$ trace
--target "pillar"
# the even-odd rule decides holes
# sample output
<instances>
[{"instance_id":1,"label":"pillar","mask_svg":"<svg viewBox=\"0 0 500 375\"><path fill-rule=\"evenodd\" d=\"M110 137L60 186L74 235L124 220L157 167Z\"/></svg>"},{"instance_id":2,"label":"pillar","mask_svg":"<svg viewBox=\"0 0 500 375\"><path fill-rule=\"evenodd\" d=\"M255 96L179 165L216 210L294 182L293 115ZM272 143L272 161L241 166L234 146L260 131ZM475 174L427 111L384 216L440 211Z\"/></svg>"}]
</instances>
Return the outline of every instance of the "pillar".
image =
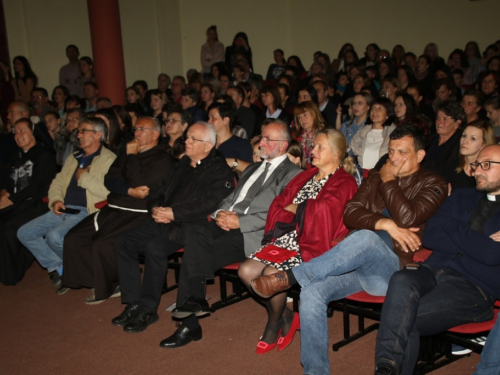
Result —
<instances>
[{"instance_id":1,"label":"pillar","mask_svg":"<svg viewBox=\"0 0 500 375\"><path fill-rule=\"evenodd\" d=\"M110 98L113 104L123 105L125 100L125 92L126 86L124 62L119 7L118 0L87 0L94 65L94 73L96 82L99 87L99 96Z\"/></svg>"}]
</instances>

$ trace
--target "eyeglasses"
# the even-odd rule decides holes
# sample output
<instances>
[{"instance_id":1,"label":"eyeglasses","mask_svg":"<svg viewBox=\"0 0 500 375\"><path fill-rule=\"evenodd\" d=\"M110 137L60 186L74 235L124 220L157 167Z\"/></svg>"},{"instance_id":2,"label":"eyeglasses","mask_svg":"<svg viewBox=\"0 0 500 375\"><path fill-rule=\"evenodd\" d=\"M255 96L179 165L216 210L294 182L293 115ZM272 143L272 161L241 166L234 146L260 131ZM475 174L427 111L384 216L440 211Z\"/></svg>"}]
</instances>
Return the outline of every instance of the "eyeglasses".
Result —
<instances>
[{"instance_id":1,"label":"eyeglasses","mask_svg":"<svg viewBox=\"0 0 500 375\"><path fill-rule=\"evenodd\" d=\"M203 140L195 138L191 136L187 136L184 138L186 143L187 141L196 142L203 142L208 143L208 141Z\"/></svg>"},{"instance_id":2,"label":"eyeglasses","mask_svg":"<svg viewBox=\"0 0 500 375\"><path fill-rule=\"evenodd\" d=\"M90 129L78 129L78 134L81 134L82 135L88 132L91 132L96 133L96 130Z\"/></svg>"},{"instance_id":3,"label":"eyeglasses","mask_svg":"<svg viewBox=\"0 0 500 375\"><path fill-rule=\"evenodd\" d=\"M164 120L164 124L173 123L182 123L182 120L179 120L171 118L166 118L168 119Z\"/></svg>"},{"instance_id":4,"label":"eyeglasses","mask_svg":"<svg viewBox=\"0 0 500 375\"><path fill-rule=\"evenodd\" d=\"M500 162L492 161L484 161L480 162L470 163L471 170L474 172L477 168L478 167L480 166L483 171L487 171L490 170L491 166L491 164L500 164Z\"/></svg>"},{"instance_id":5,"label":"eyeglasses","mask_svg":"<svg viewBox=\"0 0 500 375\"><path fill-rule=\"evenodd\" d=\"M263 141L263 143L268 144L270 142L284 142L287 140L282 140L276 139L278 140L270 139L269 137L260 135L259 137L259 141Z\"/></svg>"},{"instance_id":6,"label":"eyeglasses","mask_svg":"<svg viewBox=\"0 0 500 375\"><path fill-rule=\"evenodd\" d=\"M135 132L137 131L141 133L145 132L147 130L152 131L156 130L153 128L139 127L135 127L132 129L134 133Z\"/></svg>"}]
</instances>

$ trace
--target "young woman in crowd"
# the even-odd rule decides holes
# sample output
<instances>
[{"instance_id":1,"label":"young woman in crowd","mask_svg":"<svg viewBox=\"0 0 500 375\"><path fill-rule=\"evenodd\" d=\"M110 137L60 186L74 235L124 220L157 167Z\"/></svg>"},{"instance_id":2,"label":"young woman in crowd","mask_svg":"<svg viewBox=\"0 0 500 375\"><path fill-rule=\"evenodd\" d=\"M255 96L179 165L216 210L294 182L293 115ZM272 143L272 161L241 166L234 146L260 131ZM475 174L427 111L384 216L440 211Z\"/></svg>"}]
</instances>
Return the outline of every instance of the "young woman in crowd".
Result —
<instances>
[{"instance_id":1,"label":"young woman in crowd","mask_svg":"<svg viewBox=\"0 0 500 375\"><path fill-rule=\"evenodd\" d=\"M29 61L23 56L16 56L13 60L14 77L11 81L11 85L12 85L15 91L15 100L19 100L29 104L31 101L31 93L34 88L37 87L38 79L36 75L32 70Z\"/></svg>"},{"instance_id":2,"label":"young woman in crowd","mask_svg":"<svg viewBox=\"0 0 500 375\"><path fill-rule=\"evenodd\" d=\"M391 60L390 59L386 59L381 61L378 65L378 69L379 77L380 81L390 77L395 77L396 75L394 65L393 65Z\"/></svg>"},{"instance_id":3,"label":"young woman in crowd","mask_svg":"<svg viewBox=\"0 0 500 375\"><path fill-rule=\"evenodd\" d=\"M340 124L342 115L342 106L339 104L337 111L337 124L336 126L346 138L348 147L350 150L350 144L355 134L365 125L368 115L372 100L373 100L371 95L365 92L361 92L353 97L350 106L352 113L348 120Z\"/></svg>"},{"instance_id":4,"label":"young woman in crowd","mask_svg":"<svg viewBox=\"0 0 500 375\"><path fill-rule=\"evenodd\" d=\"M458 166L453 166L456 168L447 168L445 177L451 186L451 193L460 188L473 188L476 186L475 179L470 168L470 164L476 161L479 153L485 146L495 144L495 138L492 126L485 120L479 119L468 124L462 134L460 141L460 153Z\"/></svg>"},{"instance_id":5,"label":"young woman in crowd","mask_svg":"<svg viewBox=\"0 0 500 375\"><path fill-rule=\"evenodd\" d=\"M150 115L153 117L157 117L160 121L161 122L162 121L161 114L162 109L165 104L167 104L168 100L165 94L161 91L156 89L151 91L150 100L150 104L151 108Z\"/></svg>"},{"instance_id":6,"label":"young woman in crowd","mask_svg":"<svg viewBox=\"0 0 500 375\"><path fill-rule=\"evenodd\" d=\"M118 155L125 146L125 140L122 133L119 122L118 117L114 111L110 108L106 108L97 110L94 116L100 118L105 122L107 126L108 132L106 143L109 150Z\"/></svg>"},{"instance_id":7,"label":"young woman in crowd","mask_svg":"<svg viewBox=\"0 0 500 375\"><path fill-rule=\"evenodd\" d=\"M80 75L77 80L77 95L81 98L85 98L84 91L84 86L86 82L95 82L94 74L93 69L93 61L89 56L82 56L79 60Z\"/></svg>"},{"instance_id":8,"label":"young woman in crowd","mask_svg":"<svg viewBox=\"0 0 500 375\"><path fill-rule=\"evenodd\" d=\"M483 95L484 100L488 100L490 98L498 95L498 88L500 84L500 74L495 71L486 70L480 73L476 81L476 85Z\"/></svg>"},{"instance_id":9,"label":"young woman in crowd","mask_svg":"<svg viewBox=\"0 0 500 375\"><path fill-rule=\"evenodd\" d=\"M289 160L302 169L306 170L306 165L304 157L304 153L301 144L296 140L291 140L287 152L287 156Z\"/></svg>"},{"instance_id":10,"label":"young woman in crowd","mask_svg":"<svg viewBox=\"0 0 500 375\"><path fill-rule=\"evenodd\" d=\"M58 85L53 89L51 99L52 97L52 100L55 104L61 118L64 116L65 112L65 103L66 99L70 96L70 93L66 86Z\"/></svg>"},{"instance_id":11,"label":"young woman in crowd","mask_svg":"<svg viewBox=\"0 0 500 375\"><path fill-rule=\"evenodd\" d=\"M394 103L394 110L397 121L398 126L400 122L409 117L416 116L418 113L418 108L414 98L410 95L404 92L397 92Z\"/></svg>"},{"instance_id":12,"label":"young woman in crowd","mask_svg":"<svg viewBox=\"0 0 500 375\"><path fill-rule=\"evenodd\" d=\"M295 129L292 135L292 138L300 142L303 150L305 162L307 166L311 165L313 156L312 151L314 147L314 140L317 133L325 127L325 123L317 105L311 101L306 101L301 103L300 103L295 107L294 114L295 115L294 119Z\"/></svg>"},{"instance_id":13,"label":"young woman in crowd","mask_svg":"<svg viewBox=\"0 0 500 375\"><path fill-rule=\"evenodd\" d=\"M373 100L370 109L370 113L365 126L357 132L352 139L351 144L351 153L357 156L360 167L364 169L370 169L374 167L379 159L388 152L389 136L396 127L394 123L395 116L392 102L387 98L381 97Z\"/></svg>"},{"instance_id":14,"label":"young woman in crowd","mask_svg":"<svg viewBox=\"0 0 500 375\"><path fill-rule=\"evenodd\" d=\"M353 45L350 43L345 43L341 48L339 51L337 58L333 60L331 65L332 71L335 74L344 69L345 63L345 53L348 51L353 51L354 49Z\"/></svg>"},{"instance_id":15,"label":"young woman in crowd","mask_svg":"<svg viewBox=\"0 0 500 375\"><path fill-rule=\"evenodd\" d=\"M414 73L412 69L406 65L402 65L404 66L399 67L397 71L397 78L399 82L401 90L405 90L408 86L416 83L416 79L414 75Z\"/></svg>"},{"instance_id":16,"label":"young woman in crowd","mask_svg":"<svg viewBox=\"0 0 500 375\"><path fill-rule=\"evenodd\" d=\"M281 270L289 269L320 255L331 248L331 240L347 234L342 218L344 208L357 189L356 183L351 174L355 173L356 168L351 157L345 157L347 145L344 137L338 130L326 129L319 132L314 139L313 162L314 167L301 173L292 180L281 194L275 198L269 209L265 229L264 245L249 256L247 260L240 265L238 273L243 282L249 287L252 279L258 276L271 274ZM296 330L300 329L300 321L299 314L292 311L286 306L287 293L283 292L264 300L267 310L267 322L263 335L257 345L256 354L264 354L275 349L282 351L292 342Z\"/></svg>"},{"instance_id":17,"label":"young woman in crowd","mask_svg":"<svg viewBox=\"0 0 500 375\"><path fill-rule=\"evenodd\" d=\"M470 67L471 68L473 77L475 78L479 72L481 65L481 55L479 47L477 42L473 41L469 41L466 45L464 50Z\"/></svg>"},{"instance_id":18,"label":"young woman in crowd","mask_svg":"<svg viewBox=\"0 0 500 375\"><path fill-rule=\"evenodd\" d=\"M217 27L213 25L206 30L206 35L207 39L205 44L203 44L201 48L200 59L202 68L202 72L207 79L211 72L211 68L213 64L224 61L224 46L218 39Z\"/></svg>"},{"instance_id":19,"label":"young woman in crowd","mask_svg":"<svg viewBox=\"0 0 500 375\"><path fill-rule=\"evenodd\" d=\"M206 83L202 85L201 84L200 97L201 101L200 105L208 114L208 109L210 106L214 101L216 94L215 90L212 84Z\"/></svg>"},{"instance_id":20,"label":"young woman in crowd","mask_svg":"<svg viewBox=\"0 0 500 375\"><path fill-rule=\"evenodd\" d=\"M293 118L289 114L284 111L281 101L281 96L277 87L273 86L264 86L261 91L261 100L263 105L267 108L265 115L266 118L277 118L282 120L289 126Z\"/></svg>"},{"instance_id":21,"label":"young woman in crowd","mask_svg":"<svg viewBox=\"0 0 500 375\"><path fill-rule=\"evenodd\" d=\"M238 56L243 56L248 63L253 72L252 51L249 45L248 37L246 33L242 32L238 32L234 37L232 45L226 48L225 57L225 64L232 69L236 65Z\"/></svg>"},{"instance_id":22,"label":"young woman in crowd","mask_svg":"<svg viewBox=\"0 0 500 375\"><path fill-rule=\"evenodd\" d=\"M298 91L297 103L299 103L299 104L303 102L310 101L317 105L318 105L318 98L317 93L313 86L309 85Z\"/></svg>"},{"instance_id":23,"label":"young woman in crowd","mask_svg":"<svg viewBox=\"0 0 500 375\"><path fill-rule=\"evenodd\" d=\"M469 60L465 52L460 49L454 49L450 54L448 58L447 65L451 70L457 69L461 69L464 73L462 84L467 85L472 85L475 79L474 72L469 63Z\"/></svg>"},{"instance_id":24,"label":"young woman in crowd","mask_svg":"<svg viewBox=\"0 0 500 375\"><path fill-rule=\"evenodd\" d=\"M381 96L388 98L393 104L396 97L396 94L399 90L399 82L396 78L390 77L388 78L383 80L381 86L380 92Z\"/></svg>"},{"instance_id":25,"label":"young woman in crowd","mask_svg":"<svg viewBox=\"0 0 500 375\"><path fill-rule=\"evenodd\" d=\"M288 66L292 66L297 68L298 70L298 78L301 79L305 79L307 76L307 72L302 63L300 58L295 55L293 55L288 58L287 63Z\"/></svg>"}]
</instances>

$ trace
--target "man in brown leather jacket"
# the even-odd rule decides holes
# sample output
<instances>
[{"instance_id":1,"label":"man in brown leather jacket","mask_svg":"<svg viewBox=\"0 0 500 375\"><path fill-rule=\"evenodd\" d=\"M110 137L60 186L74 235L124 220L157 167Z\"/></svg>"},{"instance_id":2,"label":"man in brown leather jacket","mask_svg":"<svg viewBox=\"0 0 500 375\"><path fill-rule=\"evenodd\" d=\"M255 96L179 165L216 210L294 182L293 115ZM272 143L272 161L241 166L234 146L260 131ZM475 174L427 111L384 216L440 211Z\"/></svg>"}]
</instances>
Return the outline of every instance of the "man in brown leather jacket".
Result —
<instances>
[{"instance_id":1,"label":"man in brown leather jacket","mask_svg":"<svg viewBox=\"0 0 500 375\"><path fill-rule=\"evenodd\" d=\"M379 171L373 170L346 207L344 214L344 221L347 227L353 230L348 237L323 255L292 269L253 279L252 286L255 292L265 297L286 289L298 282L301 286L300 322L301 330L301 360L306 374L329 374L327 304L363 290L371 295L385 296L391 275L412 260L413 252L421 249L421 236L426 222L436 211L447 196L447 183L435 173L419 168L424 157L425 138L419 130L411 126L404 126L394 130L390 136L388 161Z\"/></svg>"}]
</instances>

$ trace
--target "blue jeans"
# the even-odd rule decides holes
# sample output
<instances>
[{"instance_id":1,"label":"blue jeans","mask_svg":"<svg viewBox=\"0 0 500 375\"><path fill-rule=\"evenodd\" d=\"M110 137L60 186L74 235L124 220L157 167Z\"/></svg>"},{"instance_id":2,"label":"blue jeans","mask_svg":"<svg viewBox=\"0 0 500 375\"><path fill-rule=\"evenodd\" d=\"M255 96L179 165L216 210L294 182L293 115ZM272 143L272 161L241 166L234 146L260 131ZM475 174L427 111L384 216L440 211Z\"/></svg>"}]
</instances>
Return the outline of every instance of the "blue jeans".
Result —
<instances>
[{"instance_id":1,"label":"blue jeans","mask_svg":"<svg viewBox=\"0 0 500 375\"><path fill-rule=\"evenodd\" d=\"M23 245L30 250L42 267L46 268L50 272L54 271L62 266L63 248L64 237L67 233L72 228L87 216L87 207L67 205L66 207L80 210L79 214L66 214L58 215L51 211L29 222L21 227L17 233L18 238Z\"/></svg>"},{"instance_id":2,"label":"blue jeans","mask_svg":"<svg viewBox=\"0 0 500 375\"><path fill-rule=\"evenodd\" d=\"M330 373L328 354L329 345L328 338L327 304L332 301L341 299L352 294L363 290L370 294L380 296L385 295L391 275L400 268L398 256L384 242L378 235L368 229L355 232L329 251L310 261L292 269L293 274L302 288L300 296L301 348L301 361L304 367L304 373L317 375Z\"/></svg>"},{"instance_id":3,"label":"blue jeans","mask_svg":"<svg viewBox=\"0 0 500 375\"><path fill-rule=\"evenodd\" d=\"M498 319L495 324L493 328L488 335L486 343L481 355L481 360L476 369L473 375L500 375L500 319Z\"/></svg>"},{"instance_id":4,"label":"blue jeans","mask_svg":"<svg viewBox=\"0 0 500 375\"><path fill-rule=\"evenodd\" d=\"M385 301L382 310L380 326L378 331L376 349L376 364L387 363L396 368L397 372L406 375L412 375L418 358L420 340L420 336L434 335L456 326L472 322L480 322L492 319L493 315L493 300L478 287L453 270L444 268L437 268L422 264L419 270L403 270L394 274L391 280Z\"/></svg>"}]
</instances>

